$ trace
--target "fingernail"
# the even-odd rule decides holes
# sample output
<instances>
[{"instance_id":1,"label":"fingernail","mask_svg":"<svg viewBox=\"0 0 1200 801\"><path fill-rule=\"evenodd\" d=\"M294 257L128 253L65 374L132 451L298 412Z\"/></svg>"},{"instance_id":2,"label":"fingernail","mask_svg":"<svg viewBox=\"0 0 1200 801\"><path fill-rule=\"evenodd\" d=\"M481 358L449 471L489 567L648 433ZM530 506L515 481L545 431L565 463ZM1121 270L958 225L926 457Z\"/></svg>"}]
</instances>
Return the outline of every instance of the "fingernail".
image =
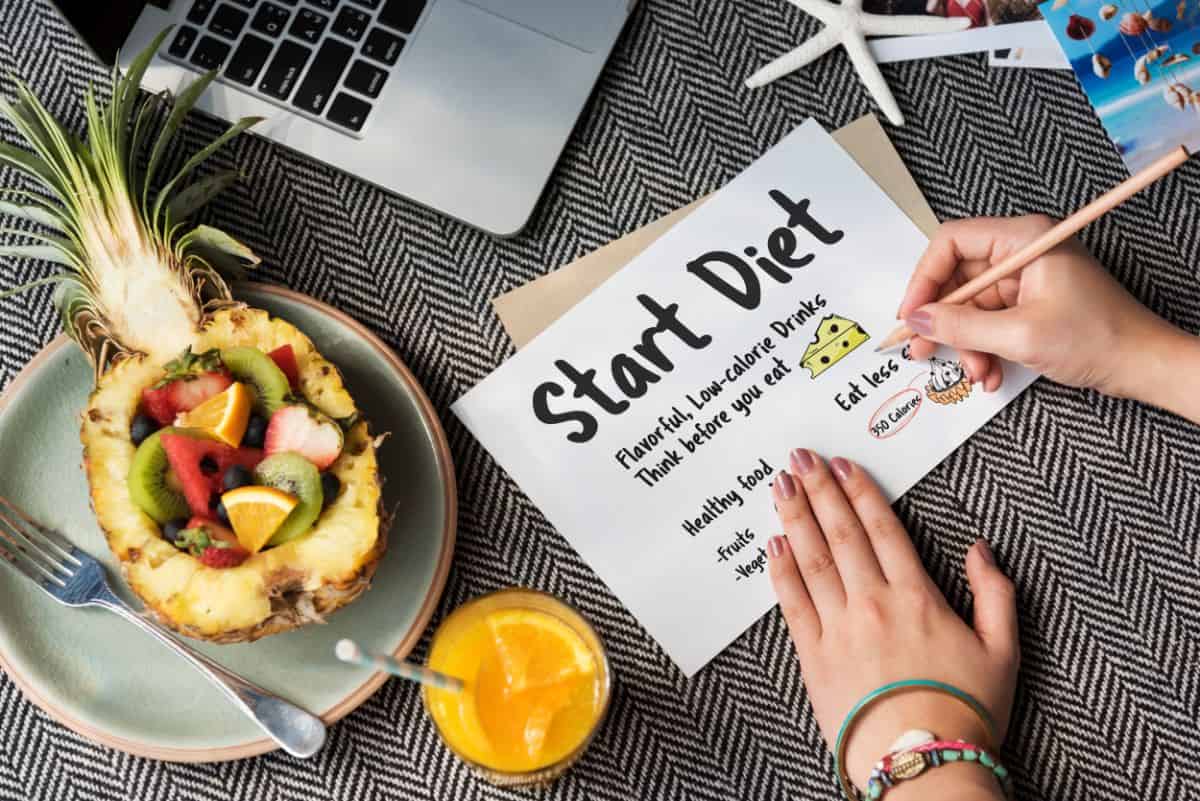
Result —
<instances>
[{"instance_id":1,"label":"fingernail","mask_svg":"<svg viewBox=\"0 0 1200 801\"><path fill-rule=\"evenodd\" d=\"M931 313L923 309L919 309L909 314L906 320L907 326L917 334L924 336L933 334L933 322Z\"/></svg>"},{"instance_id":2,"label":"fingernail","mask_svg":"<svg viewBox=\"0 0 1200 801\"><path fill-rule=\"evenodd\" d=\"M806 449L794 449L790 455L790 461L796 472L802 475L807 474L813 467L815 463L812 454Z\"/></svg>"},{"instance_id":3,"label":"fingernail","mask_svg":"<svg viewBox=\"0 0 1200 801\"><path fill-rule=\"evenodd\" d=\"M837 478L841 481L845 481L849 479L852 468L851 463L842 457L834 457L830 463L831 467Z\"/></svg>"},{"instance_id":4,"label":"fingernail","mask_svg":"<svg viewBox=\"0 0 1200 801\"><path fill-rule=\"evenodd\" d=\"M780 496L784 500L790 500L796 495L796 489L794 481L792 477L788 472L785 471L778 474L775 482Z\"/></svg>"},{"instance_id":5,"label":"fingernail","mask_svg":"<svg viewBox=\"0 0 1200 801\"><path fill-rule=\"evenodd\" d=\"M784 538L781 536L773 536L768 542L767 552L771 558L778 558L783 555L784 547Z\"/></svg>"},{"instance_id":6,"label":"fingernail","mask_svg":"<svg viewBox=\"0 0 1200 801\"><path fill-rule=\"evenodd\" d=\"M976 542L980 554L986 563L994 566L996 563L994 555L987 541L980 537Z\"/></svg>"}]
</instances>

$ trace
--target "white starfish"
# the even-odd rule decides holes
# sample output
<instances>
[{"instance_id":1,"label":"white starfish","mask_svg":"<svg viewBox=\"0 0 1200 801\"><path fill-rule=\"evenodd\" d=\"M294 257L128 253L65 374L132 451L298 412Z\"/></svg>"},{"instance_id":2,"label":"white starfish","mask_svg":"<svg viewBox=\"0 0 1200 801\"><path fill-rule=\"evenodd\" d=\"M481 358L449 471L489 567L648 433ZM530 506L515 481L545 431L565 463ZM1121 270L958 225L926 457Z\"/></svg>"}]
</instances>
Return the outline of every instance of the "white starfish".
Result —
<instances>
[{"instance_id":1,"label":"white starfish","mask_svg":"<svg viewBox=\"0 0 1200 801\"><path fill-rule=\"evenodd\" d=\"M824 23L826 28L793 50L777 58L754 73L746 82L747 88L757 88L810 63L840 44L844 47L861 80L890 122L898 127L904 124L904 118L866 43L866 36L919 35L962 31L971 25L966 17L947 18L927 15L882 15L862 11L862 0L843 0L840 4L824 0L787 0Z\"/></svg>"}]
</instances>

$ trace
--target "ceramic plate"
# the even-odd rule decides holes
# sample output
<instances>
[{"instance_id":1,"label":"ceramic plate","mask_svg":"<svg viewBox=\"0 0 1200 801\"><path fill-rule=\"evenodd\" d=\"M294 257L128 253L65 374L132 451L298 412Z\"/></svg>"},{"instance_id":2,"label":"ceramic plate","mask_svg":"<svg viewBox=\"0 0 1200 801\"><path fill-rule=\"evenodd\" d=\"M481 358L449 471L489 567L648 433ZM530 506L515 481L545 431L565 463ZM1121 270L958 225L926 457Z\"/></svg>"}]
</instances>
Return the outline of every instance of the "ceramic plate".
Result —
<instances>
[{"instance_id":1,"label":"ceramic plate","mask_svg":"<svg viewBox=\"0 0 1200 801\"><path fill-rule=\"evenodd\" d=\"M385 504L398 510L385 554L369 591L322 626L316 625L246 644L220 646L199 644L199 649L226 666L333 722L353 710L381 685L385 676L336 662L332 650L337 639L350 636L374 650L407 655L426 626L446 580L453 547L456 502L454 475L445 438L432 406L408 370L383 343L344 314L297 293L263 285L245 285L236 292L240 298L295 324L342 370L351 393L376 430L392 433L379 452ZM5 565L0 565L0 665L32 701L66 726L97 742L137 755L177 761L212 761L247 757L274 749L274 743L183 661L116 616L99 609L74 610L59 606ZM80 350L61 336L31 361L0 401L0 492L107 564L115 590L130 597L90 510L78 436L80 415L91 387L91 371Z\"/></svg>"}]
</instances>

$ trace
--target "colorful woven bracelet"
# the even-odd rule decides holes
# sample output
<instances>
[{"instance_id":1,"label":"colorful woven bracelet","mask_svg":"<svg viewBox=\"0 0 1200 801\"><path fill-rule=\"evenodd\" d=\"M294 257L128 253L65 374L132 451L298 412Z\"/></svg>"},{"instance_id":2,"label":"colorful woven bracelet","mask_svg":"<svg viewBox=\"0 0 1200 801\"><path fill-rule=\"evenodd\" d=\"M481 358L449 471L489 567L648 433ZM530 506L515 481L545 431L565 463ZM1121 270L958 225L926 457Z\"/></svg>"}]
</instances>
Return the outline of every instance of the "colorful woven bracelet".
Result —
<instances>
[{"instance_id":1,"label":"colorful woven bracelet","mask_svg":"<svg viewBox=\"0 0 1200 801\"><path fill-rule=\"evenodd\" d=\"M973 762L991 771L998 781L1005 796L1013 798L1010 774L1006 768L987 750L960 740L930 742L888 754L876 764L868 780L865 792L859 792L854 788L857 798L867 801L878 801L895 784L917 777L929 769L956 762Z\"/></svg>"},{"instance_id":2,"label":"colorful woven bracelet","mask_svg":"<svg viewBox=\"0 0 1200 801\"><path fill-rule=\"evenodd\" d=\"M847 714L839 730L835 743L834 754L836 775L845 796L849 801L858 801L861 795L856 789L844 770L847 735L854 722L862 712L874 703L890 695L911 690L929 690L953 697L971 709L983 722L991 743L999 742L995 725L990 715L982 703L963 690L943 682L929 679L907 679L893 682L880 686L859 700Z\"/></svg>"}]
</instances>

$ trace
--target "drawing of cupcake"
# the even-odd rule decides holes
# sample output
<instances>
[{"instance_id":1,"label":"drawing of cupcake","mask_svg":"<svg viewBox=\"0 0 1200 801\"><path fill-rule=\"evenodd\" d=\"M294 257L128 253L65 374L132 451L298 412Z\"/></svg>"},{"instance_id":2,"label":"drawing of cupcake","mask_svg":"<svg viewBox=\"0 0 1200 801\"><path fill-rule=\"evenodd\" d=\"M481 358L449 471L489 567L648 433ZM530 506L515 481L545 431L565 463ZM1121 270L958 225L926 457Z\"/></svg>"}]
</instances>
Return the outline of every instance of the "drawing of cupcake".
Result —
<instances>
[{"instance_id":1,"label":"drawing of cupcake","mask_svg":"<svg viewBox=\"0 0 1200 801\"><path fill-rule=\"evenodd\" d=\"M927 397L936 403L944 405L954 404L964 399L970 394L971 384L966 375L961 363L944 360L933 356L930 360L931 368L931 377L925 388Z\"/></svg>"}]
</instances>

